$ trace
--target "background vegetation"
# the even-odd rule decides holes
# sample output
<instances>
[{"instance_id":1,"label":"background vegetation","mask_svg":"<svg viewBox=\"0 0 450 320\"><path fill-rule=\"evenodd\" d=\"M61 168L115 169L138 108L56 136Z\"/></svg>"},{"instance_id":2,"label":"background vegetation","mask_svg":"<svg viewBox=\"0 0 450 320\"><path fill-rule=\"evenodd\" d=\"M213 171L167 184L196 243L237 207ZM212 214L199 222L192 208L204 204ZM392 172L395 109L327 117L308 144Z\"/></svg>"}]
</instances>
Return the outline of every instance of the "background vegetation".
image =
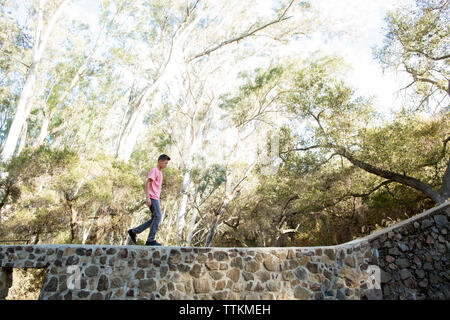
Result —
<instances>
[{"instance_id":1,"label":"background vegetation","mask_svg":"<svg viewBox=\"0 0 450 320\"><path fill-rule=\"evenodd\" d=\"M284 50L289 43L319 29L331 35L343 32L328 25L309 2L284 1L256 14L257 1L213 3L198 1L99 1L97 29L67 14L71 1L26 1L21 4L3 0L0 4L1 13L0 26L0 101L1 113L0 140L2 148L0 191L0 239L30 239L31 243L127 244L126 230L150 218L150 210L146 207L143 188L148 170L155 165L159 153L167 153L172 159L165 170L161 198L163 216L157 238L164 245L221 246L305 246L338 244L363 236L443 202L450 196L449 152L447 146L450 135L449 110L449 40L448 1L417 0L415 7L400 6L387 15L384 45L373 50L383 69L407 74L412 82L402 89L408 95L402 110L388 117L376 111L370 98L357 95L347 80L347 66L341 57L320 52L301 58ZM265 174L262 157L277 142L276 174ZM25 23L13 14L25 7ZM145 240L146 233L139 235L140 244Z\"/></svg>"}]
</instances>

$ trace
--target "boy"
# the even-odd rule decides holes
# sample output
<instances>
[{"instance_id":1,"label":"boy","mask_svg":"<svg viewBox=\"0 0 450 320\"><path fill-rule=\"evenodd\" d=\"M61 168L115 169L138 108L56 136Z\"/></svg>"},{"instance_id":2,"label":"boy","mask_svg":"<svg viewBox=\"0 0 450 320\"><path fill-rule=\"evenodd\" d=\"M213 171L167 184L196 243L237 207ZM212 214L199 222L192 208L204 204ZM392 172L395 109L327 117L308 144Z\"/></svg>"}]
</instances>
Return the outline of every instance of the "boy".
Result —
<instances>
[{"instance_id":1,"label":"boy","mask_svg":"<svg viewBox=\"0 0 450 320\"><path fill-rule=\"evenodd\" d=\"M161 243L156 242L155 237L161 217L159 198L161 190L163 176L162 171L167 165L170 157L165 154L161 154L158 159L158 164L149 171L145 185L146 204L150 209L152 213L152 218L139 226L128 230L129 235L134 244L136 244L136 235L144 231L145 229L150 228L147 240L145 245L156 246L161 246Z\"/></svg>"}]
</instances>

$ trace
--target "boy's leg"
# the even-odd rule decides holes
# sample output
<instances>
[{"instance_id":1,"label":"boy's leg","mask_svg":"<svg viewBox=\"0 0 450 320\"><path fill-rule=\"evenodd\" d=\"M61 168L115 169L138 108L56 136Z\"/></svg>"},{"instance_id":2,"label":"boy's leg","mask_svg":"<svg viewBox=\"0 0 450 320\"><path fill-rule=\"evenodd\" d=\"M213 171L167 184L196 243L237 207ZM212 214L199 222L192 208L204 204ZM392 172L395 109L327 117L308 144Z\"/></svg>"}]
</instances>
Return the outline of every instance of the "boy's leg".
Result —
<instances>
[{"instance_id":1,"label":"boy's leg","mask_svg":"<svg viewBox=\"0 0 450 320\"><path fill-rule=\"evenodd\" d=\"M161 212L160 207L159 200L155 199L151 199L151 207L153 208L152 213L152 220L148 237L147 242L148 243L155 241L155 236L158 229L159 223L161 219Z\"/></svg>"},{"instance_id":2,"label":"boy's leg","mask_svg":"<svg viewBox=\"0 0 450 320\"><path fill-rule=\"evenodd\" d=\"M154 216L152 206L149 206L149 208L152 213L152 218L135 228L131 229L134 233L138 234L142 232L146 229L150 227L154 219Z\"/></svg>"}]
</instances>

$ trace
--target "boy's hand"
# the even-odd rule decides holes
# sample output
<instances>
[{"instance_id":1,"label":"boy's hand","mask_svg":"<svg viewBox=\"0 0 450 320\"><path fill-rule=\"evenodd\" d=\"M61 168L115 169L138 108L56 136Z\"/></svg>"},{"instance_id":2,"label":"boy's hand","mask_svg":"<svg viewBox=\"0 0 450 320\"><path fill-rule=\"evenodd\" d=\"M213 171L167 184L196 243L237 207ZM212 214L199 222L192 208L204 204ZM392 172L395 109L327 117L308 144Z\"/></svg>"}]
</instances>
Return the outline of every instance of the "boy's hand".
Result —
<instances>
[{"instance_id":1,"label":"boy's hand","mask_svg":"<svg viewBox=\"0 0 450 320\"><path fill-rule=\"evenodd\" d=\"M146 197L146 202L147 206L151 206L151 199L148 197Z\"/></svg>"}]
</instances>

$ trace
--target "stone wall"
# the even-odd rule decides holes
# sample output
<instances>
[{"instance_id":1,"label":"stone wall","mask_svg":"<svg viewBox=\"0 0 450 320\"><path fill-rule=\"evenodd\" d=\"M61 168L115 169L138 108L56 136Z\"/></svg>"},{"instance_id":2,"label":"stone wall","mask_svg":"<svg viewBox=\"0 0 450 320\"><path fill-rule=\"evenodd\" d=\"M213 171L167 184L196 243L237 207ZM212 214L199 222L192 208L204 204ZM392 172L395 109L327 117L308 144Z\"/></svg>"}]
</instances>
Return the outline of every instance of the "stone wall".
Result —
<instances>
[{"instance_id":1,"label":"stone wall","mask_svg":"<svg viewBox=\"0 0 450 320\"><path fill-rule=\"evenodd\" d=\"M450 203L446 203L396 225L363 238L335 246L316 247L256 248L224 248L164 247L90 245L30 245L0 246L0 298L4 298L11 283L11 268L45 268L45 276L39 299L297 299L450 299L448 262L449 252L448 221Z\"/></svg>"},{"instance_id":2,"label":"stone wall","mask_svg":"<svg viewBox=\"0 0 450 320\"><path fill-rule=\"evenodd\" d=\"M449 254L450 250L449 233L449 225L450 209L445 209L423 214L418 217L414 217L382 232L364 238L369 241L371 247L377 250L378 256L377 264L381 270L381 283L384 299L450 299L450 275Z\"/></svg>"},{"instance_id":3,"label":"stone wall","mask_svg":"<svg viewBox=\"0 0 450 320\"><path fill-rule=\"evenodd\" d=\"M54 246L5 246L0 249L1 265L8 267L45 267L46 271L40 299L244 299L357 299L361 296L360 281L369 277L364 272L373 254L367 243L365 245L315 248L214 248L115 246L78 246L74 245Z\"/></svg>"}]
</instances>

